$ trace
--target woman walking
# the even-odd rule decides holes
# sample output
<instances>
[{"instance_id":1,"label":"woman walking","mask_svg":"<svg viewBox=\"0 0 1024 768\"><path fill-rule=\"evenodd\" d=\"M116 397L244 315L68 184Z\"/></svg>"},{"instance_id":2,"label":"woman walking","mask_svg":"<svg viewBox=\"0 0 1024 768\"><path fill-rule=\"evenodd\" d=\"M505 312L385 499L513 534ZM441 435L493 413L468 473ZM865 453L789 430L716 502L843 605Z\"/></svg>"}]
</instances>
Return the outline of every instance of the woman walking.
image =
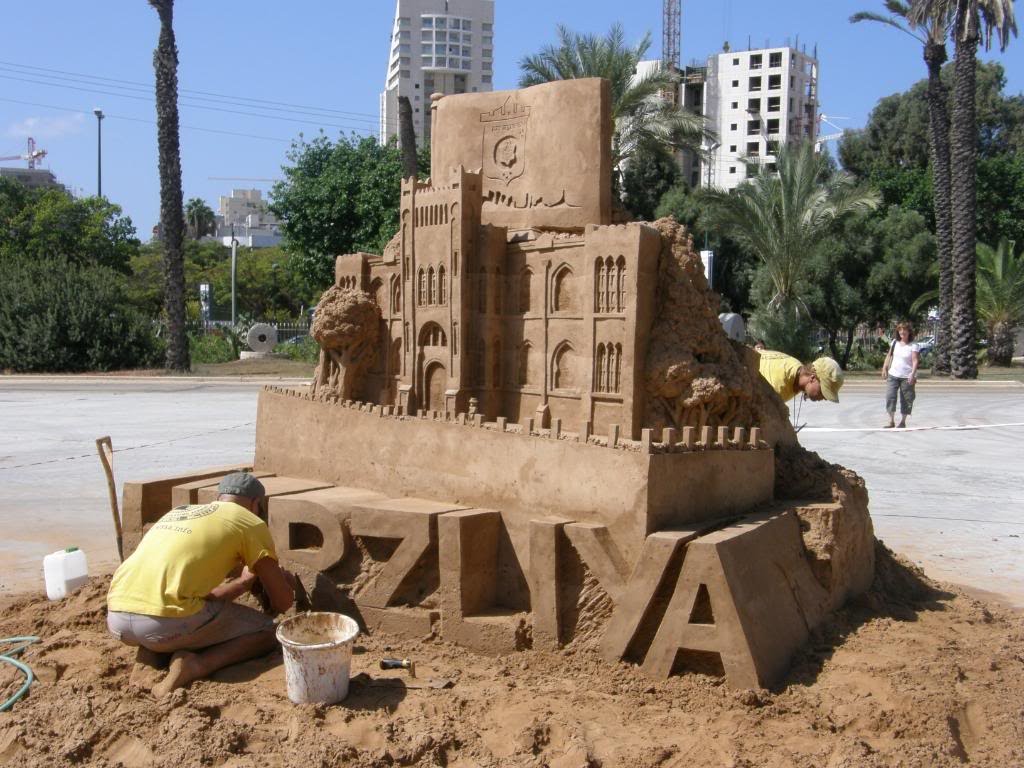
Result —
<instances>
[{"instance_id":1,"label":"woman walking","mask_svg":"<svg viewBox=\"0 0 1024 768\"><path fill-rule=\"evenodd\" d=\"M883 365L881 375L887 381L886 394L886 408L889 418L886 428L905 428L907 417L911 414L915 396L915 388L920 356L919 344L914 343L914 332L910 322L901 322L896 326L897 338L892 343ZM897 401L899 395L901 419L898 424L894 423Z\"/></svg>"}]
</instances>

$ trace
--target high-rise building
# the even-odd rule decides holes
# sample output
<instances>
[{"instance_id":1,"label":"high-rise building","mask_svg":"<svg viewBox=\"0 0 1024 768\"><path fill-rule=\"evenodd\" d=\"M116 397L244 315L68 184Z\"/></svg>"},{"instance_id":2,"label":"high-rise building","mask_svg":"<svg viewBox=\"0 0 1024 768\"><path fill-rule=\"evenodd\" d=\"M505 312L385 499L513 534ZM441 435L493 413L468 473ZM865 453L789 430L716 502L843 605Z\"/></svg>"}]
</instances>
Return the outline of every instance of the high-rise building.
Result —
<instances>
[{"instance_id":1,"label":"high-rise building","mask_svg":"<svg viewBox=\"0 0 1024 768\"><path fill-rule=\"evenodd\" d=\"M794 47L785 46L743 51L725 51L708 58L706 72L700 77L684 78L683 105L692 105L695 98L694 90L703 82L703 110L718 138L718 146L713 148L711 161L702 168L690 170L699 174L696 185L732 189L759 169L774 170L779 146L816 140L818 124L818 60Z\"/></svg>"},{"instance_id":2,"label":"high-rise building","mask_svg":"<svg viewBox=\"0 0 1024 768\"><path fill-rule=\"evenodd\" d=\"M418 144L423 145L430 141L430 95L436 92L448 94L489 91L493 90L493 45L494 0L398 0L390 43L385 89L381 94L379 138L382 143L399 133L398 96L408 96L412 107L414 127Z\"/></svg>"}]
</instances>

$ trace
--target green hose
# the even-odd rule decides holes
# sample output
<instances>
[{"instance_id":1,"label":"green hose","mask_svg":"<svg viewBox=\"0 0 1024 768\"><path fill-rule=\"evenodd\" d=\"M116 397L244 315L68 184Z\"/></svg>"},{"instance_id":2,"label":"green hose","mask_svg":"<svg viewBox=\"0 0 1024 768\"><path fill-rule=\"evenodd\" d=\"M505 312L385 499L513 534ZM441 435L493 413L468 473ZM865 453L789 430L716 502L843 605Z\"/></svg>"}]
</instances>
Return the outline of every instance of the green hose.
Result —
<instances>
[{"instance_id":1,"label":"green hose","mask_svg":"<svg viewBox=\"0 0 1024 768\"><path fill-rule=\"evenodd\" d=\"M6 711L13 707L16 702L22 698L29 689L34 680L34 676L30 666L12 657L21 653L31 644L39 642L40 638L32 636L20 636L0 639L0 646L11 644L21 644L10 650L0 653L0 663L5 663L13 666L25 675L25 682L18 691L0 706L0 712Z\"/></svg>"}]
</instances>

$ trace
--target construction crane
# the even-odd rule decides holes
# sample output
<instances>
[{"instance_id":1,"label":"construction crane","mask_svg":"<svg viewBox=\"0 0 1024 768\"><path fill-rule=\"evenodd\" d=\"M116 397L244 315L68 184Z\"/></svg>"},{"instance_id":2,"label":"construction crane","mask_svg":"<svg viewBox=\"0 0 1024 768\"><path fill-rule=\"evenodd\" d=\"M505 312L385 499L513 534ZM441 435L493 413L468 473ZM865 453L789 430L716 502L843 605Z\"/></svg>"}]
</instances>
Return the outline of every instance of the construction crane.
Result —
<instances>
[{"instance_id":1,"label":"construction crane","mask_svg":"<svg viewBox=\"0 0 1024 768\"><path fill-rule=\"evenodd\" d=\"M849 118L840 116L828 115L821 113L818 118L819 124L826 124L837 130L837 132L822 135L820 131L815 140L815 152L820 153L827 142L841 139L845 133L844 129L832 122L834 120L848 120Z\"/></svg>"},{"instance_id":2,"label":"construction crane","mask_svg":"<svg viewBox=\"0 0 1024 768\"><path fill-rule=\"evenodd\" d=\"M681 6L682 0L663 0L663 32L662 59L665 70L674 71L679 69L680 61L681 21Z\"/></svg>"},{"instance_id":3,"label":"construction crane","mask_svg":"<svg viewBox=\"0 0 1024 768\"><path fill-rule=\"evenodd\" d=\"M28 136L27 143L27 152L23 155L16 155L0 157L0 161L19 160L26 160L29 169L35 169L38 162L47 155L47 151L42 149L37 149L35 139Z\"/></svg>"}]
</instances>

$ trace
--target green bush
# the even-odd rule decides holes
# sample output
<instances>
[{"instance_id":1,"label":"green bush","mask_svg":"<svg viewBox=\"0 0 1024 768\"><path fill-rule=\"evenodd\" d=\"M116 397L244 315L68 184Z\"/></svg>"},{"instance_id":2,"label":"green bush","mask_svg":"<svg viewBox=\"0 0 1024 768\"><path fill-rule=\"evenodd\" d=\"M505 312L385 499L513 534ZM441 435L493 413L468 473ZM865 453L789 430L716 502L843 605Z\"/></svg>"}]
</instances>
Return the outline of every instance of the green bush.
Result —
<instances>
[{"instance_id":1,"label":"green bush","mask_svg":"<svg viewBox=\"0 0 1024 768\"><path fill-rule=\"evenodd\" d=\"M275 355L283 356L288 358L313 364L317 363L319 358L320 348L314 339L310 336L304 336L301 341L294 343L280 343L276 345L273 351Z\"/></svg>"},{"instance_id":2,"label":"green bush","mask_svg":"<svg viewBox=\"0 0 1024 768\"><path fill-rule=\"evenodd\" d=\"M164 347L157 334L158 324L129 306L125 298L124 276L109 267L76 262L64 256L53 256L45 260L0 258L0 364L0 368L20 372L63 371L100 371L152 367L162 364Z\"/></svg>"},{"instance_id":3,"label":"green bush","mask_svg":"<svg viewBox=\"0 0 1024 768\"><path fill-rule=\"evenodd\" d=\"M231 362L240 358L236 345L229 337L222 333L214 331L209 333L197 333L189 336L191 360L193 364L213 364Z\"/></svg>"}]
</instances>

